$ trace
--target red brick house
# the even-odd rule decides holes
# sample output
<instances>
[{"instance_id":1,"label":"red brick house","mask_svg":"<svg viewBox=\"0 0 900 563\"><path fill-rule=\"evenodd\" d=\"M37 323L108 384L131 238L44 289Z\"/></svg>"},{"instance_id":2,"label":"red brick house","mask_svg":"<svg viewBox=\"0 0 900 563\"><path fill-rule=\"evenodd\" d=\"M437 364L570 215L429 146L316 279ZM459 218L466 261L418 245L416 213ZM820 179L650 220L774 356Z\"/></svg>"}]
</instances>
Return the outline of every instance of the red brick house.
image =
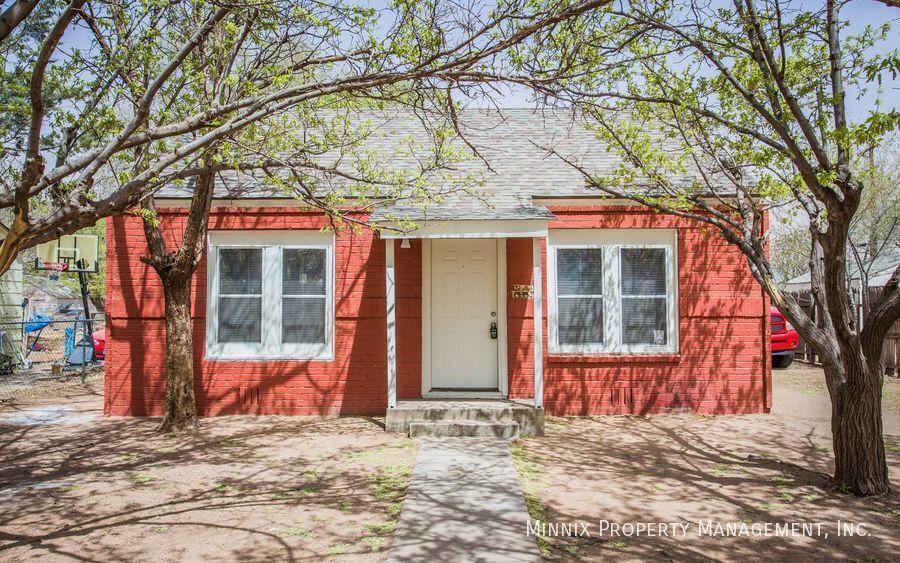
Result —
<instances>
[{"instance_id":1,"label":"red brick house","mask_svg":"<svg viewBox=\"0 0 900 563\"><path fill-rule=\"evenodd\" d=\"M367 219L375 223L404 214L419 227L409 233L331 233L322 214L282 194L235 187L233 178L216 187L205 257L194 280L193 303L197 402L201 414L380 414L413 399L517 399L554 415L639 414L680 410L718 414L767 412L771 404L768 301L739 252L698 224L606 198L586 189L578 172L538 149L544 143L580 156L585 166L600 173L615 165L614 159L585 128L557 113L509 110L500 115L474 111L466 113L466 138L479 146L484 160L467 165L482 168L490 204L460 194L427 209L375 209ZM106 413L110 415L159 415L164 407L163 295L157 276L138 258L147 252L139 217L121 216L108 219ZM159 218L174 241L185 223L189 192L173 189L158 195ZM383 136L405 135L416 125L401 116L378 127Z\"/></svg>"}]
</instances>

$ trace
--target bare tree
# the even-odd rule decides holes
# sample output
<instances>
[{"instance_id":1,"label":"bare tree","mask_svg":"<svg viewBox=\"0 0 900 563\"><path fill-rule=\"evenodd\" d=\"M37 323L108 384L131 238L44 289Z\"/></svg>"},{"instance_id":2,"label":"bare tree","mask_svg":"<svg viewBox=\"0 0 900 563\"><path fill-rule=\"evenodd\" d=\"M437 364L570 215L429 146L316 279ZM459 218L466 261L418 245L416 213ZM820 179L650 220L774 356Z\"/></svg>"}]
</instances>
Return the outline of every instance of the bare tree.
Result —
<instances>
[{"instance_id":1,"label":"bare tree","mask_svg":"<svg viewBox=\"0 0 900 563\"><path fill-rule=\"evenodd\" d=\"M882 431L882 347L889 327L900 318L900 269L896 270L862 326L857 326L847 283L848 249L854 219L858 216L866 184L851 166L855 153L879 144L884 135L900 126L900 112L893 108L880 110L877 102L865 118L853 123L848 117L846 100L900 67L896 52L881 54L874 47L890 37L890 25L873 26L847 38L838 0L816 5L785 0L734 0L730 6L692 0L678 3L650 0L616 4L590 26L576 31L554 30L542 38L539 52L533 47L520 55L519 74L506 77L531 86L544 95L577 106L599 137L624 158L615 174L601 176L581 166L577 158L548 149L581 171L589 185L606 194L709 225L745 254L750 270L777 306L821 356L831 402L836 484L860 495L880 495L890 490ZM778 286L767 248L768 212L777 207L795 208L804 214L810 242L807 249L813 296L823 316L820 327ZM557 74L563 68L577 78L565 82L533 79Z\"/></svg>"}]
</instances>

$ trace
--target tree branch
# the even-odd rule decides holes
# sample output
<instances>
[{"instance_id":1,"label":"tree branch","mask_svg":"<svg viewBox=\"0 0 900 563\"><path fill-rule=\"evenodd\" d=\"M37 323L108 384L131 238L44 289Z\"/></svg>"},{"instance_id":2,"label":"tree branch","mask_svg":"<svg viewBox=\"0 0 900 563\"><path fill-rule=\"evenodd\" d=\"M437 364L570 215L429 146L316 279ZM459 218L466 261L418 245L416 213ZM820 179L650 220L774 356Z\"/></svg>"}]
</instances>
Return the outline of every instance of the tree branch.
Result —
<instances>
[{"instance_id":1,"label":"tree branch","mask_svg":"<svg viewBox=\"0 0 900 563\"><path fill-rule=\"evenodd\" d=\"M0 15L0 42L4 41L28 16L37 5L39 0L17 0Z\"/></svg>"}]
</instances>

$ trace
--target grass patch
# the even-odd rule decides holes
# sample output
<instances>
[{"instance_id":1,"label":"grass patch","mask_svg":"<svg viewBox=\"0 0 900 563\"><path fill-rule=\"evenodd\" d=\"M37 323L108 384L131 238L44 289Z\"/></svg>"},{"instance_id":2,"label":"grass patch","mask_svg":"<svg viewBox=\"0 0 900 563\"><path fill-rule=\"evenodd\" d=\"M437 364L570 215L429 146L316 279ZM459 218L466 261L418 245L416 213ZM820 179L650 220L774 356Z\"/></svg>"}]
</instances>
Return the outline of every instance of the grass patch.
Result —
<instances>
[{"instance_id":1,"label":"grass patch","mask_svg":"<svg viewBox=\"0 0 900 563\"><path fill-rule=\"evenodd\" d=\"M513 460L518 472L522 487L525 504L531 521L536 522L546 522L546 508L540 495L542 484L539 474L540 468L540 458L528 451L518 442L510 443L510 449ZM539 549L544 556L549 556L552 549L551 543L543 536L535 535Z\"/></svg>"},{"instance_id":2,"label":"grass patch","mask_svg":"<svg viewBox=\"0 0 900 563\"><path fill-rule=\"evenodd\" d=\"M796 477L789 473L783 473L782 475L776 476L769 478L770 482L774 483L776 487L785 487L789 485L795 481Z\"/></svg>"},{"instance_id":3,"label":"grass patch","mask_svg":"<svg viewBox=\"0 0 900 563\"><path fill-rule=\"evenodd\" d=\"M782 491L779 495L779 499L784 502L793 502L796 500L796 496L792 493L787 491Z\"/></svg>"},{"instance_id":4,"label":"grass patch","mask_svg":"<svg viewBox=\"0 0 900 563\"><path fill-rule=\"evenodd\" d=\"M385 510L387 515L392 518L398 518L402 510L402 502L398 502L391 503Z\"/></svg>"},{"instance_id":5,"label":"grass patch","mask_svg":"<svg viewBox=\"0 0 900 563\"><path fill-rule=\"evenodd\" d=\"M365 530L379 536L388 536L394 533L397 525L396 519L381 523L371 523L363 525Z\"/></svg>"},{"instance_id":6,"label":"grass patch","mask_svg":"<svg viewBox=\"0 0 900 563\"><path fill-rule=\"evenodd\" d=\"M134 473L130 475L131 482L137 485L141 485L148 484L153 482L158 481L158 477L148 474Z\"/></svg>"},{"instance_id":7,"label":"grass patch","mask_svg":"<svg viewBox=\"0 0 900 563\"><path fill-rule=\"evenodd\" d=\"M327 550L328 555L341 555L345 553L350 549L351 545L344 543L338 544L331 547Z\"/></svg>"},{"instance_id":8,"label":"grass patch","mask_svg":"<svg viewBox=\"0 0 900 563\"><path fill-rule=\"evenodd\" d=\"M372 552L381 551L384 547L386 542L386 538L382 537L365 537L360 541Z\"/></svg>"},{"instance_id":9,"label":"grass patch","mask_svg":"<svg viewBox=\"0 0 900 563\"><path fill-rule=\"evenodd\" d=\"M885 443L885 447L888 452L895 453L900 453L900 443L898 443L886 440Z\"/></svg>"},{"instance_id":10,"label":"grass patch","mask_svg":"<svg viewBox=\"0 0 900 563\"><path fill-rule=\"evenodd\" d=\"M316 492L313 488L307 487L303 487L305 488L300 488L290 492L291 495L297 497L307 497L312 495Z\"/></svg>"},{"instance_id":11,"label":"grass patch","mask_svg":"<svg viewBox=\"0 0 900 563\"><path fill-rule=\"evenodd\" d=\"M212 485L213 490L220 492L227 493L231 493L238 492L238 488L226 482L214 482Z\"/></svg>"},{"instance_id":12,"label":"grass patch","mask_svg":"<svg viewBox=\"0 0 900 563\"><path fill-rule=\"evenodd\" d=\"M731 467L727 465L719 464L721 465L717 465L710 470L710 474L716 477L727 477L731 475Z\"/></svg>"},{"instance_id":13,"label":"grass patch","mask_svg":"<svg viewBox=\"0 0 900 563\"><path fill-rule=\"evenodd\" d=\"M563 419L557 418L549 418L545 423L545 429L553 431L559 431L564 430L569 428L570 424Z\"/></svg>"},{"instance_id":14,"label":"grass patch","mask_svg":"<svg viewBox=\"0 0 900 563\"><path fill-rule=\"evenodd\" d=\"M300 537L310 539L312 539L316 537L310 530L302 528L294 527L290 527L281 530L281 535L295 537Z\"/></svg>"},{"instance_id":15,"label":"grass patch","mask_svg":"<svg viewBox=\"0 0 900 563\"><path fill-rule=\"evenodd\" d=\"M381 500L391 500L401 497L405 494L411 474L411 468L403 465L387 465L379 468L369 475L369 479L375 484L375 497Z\"/></svg>"},{"instance_id":16,"label":"grass patch","mask_svg":"<svg viewBox=\"0 0 900 563\"><path fill-rule=\"evenodd\" d=\"M343 502L339 503L338 508L340 511L345 512L351 510L353 507L353 503L345 501L346 502Z\"/></svg>"},{"instance_id":17,"label":"grass patch","mask_svg":"<svg viewBox=\"0 0 900 563\"><path fill-rule=\"evenodd\" d=\"M511 454L520 476L523 482L532 483L537 483L539 475L539 466L540 458L528 451L518 443L511 443L510 448Z\"/></svg>"}]
</instances>

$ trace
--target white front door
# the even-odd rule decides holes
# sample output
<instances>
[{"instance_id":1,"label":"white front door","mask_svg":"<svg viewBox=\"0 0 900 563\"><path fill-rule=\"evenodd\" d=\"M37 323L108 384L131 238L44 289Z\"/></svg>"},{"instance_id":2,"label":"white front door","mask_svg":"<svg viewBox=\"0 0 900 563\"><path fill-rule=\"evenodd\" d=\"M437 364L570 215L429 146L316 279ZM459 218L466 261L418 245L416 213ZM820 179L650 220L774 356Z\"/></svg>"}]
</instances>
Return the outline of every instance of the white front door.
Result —
<instances>
[{"instance_id":1,"label":"white front door","mask_svg":"<svg viewBox=\"0 0 900 563\"><path fill-rule=\"evenodd\" d=\"M431 388L438 390L498 390L499 383L498 354L498 339L491 336L492 323L498 323L497 242L492 239L436 239L432 241L431 260Z\"/></svg>"}]
</instances>

